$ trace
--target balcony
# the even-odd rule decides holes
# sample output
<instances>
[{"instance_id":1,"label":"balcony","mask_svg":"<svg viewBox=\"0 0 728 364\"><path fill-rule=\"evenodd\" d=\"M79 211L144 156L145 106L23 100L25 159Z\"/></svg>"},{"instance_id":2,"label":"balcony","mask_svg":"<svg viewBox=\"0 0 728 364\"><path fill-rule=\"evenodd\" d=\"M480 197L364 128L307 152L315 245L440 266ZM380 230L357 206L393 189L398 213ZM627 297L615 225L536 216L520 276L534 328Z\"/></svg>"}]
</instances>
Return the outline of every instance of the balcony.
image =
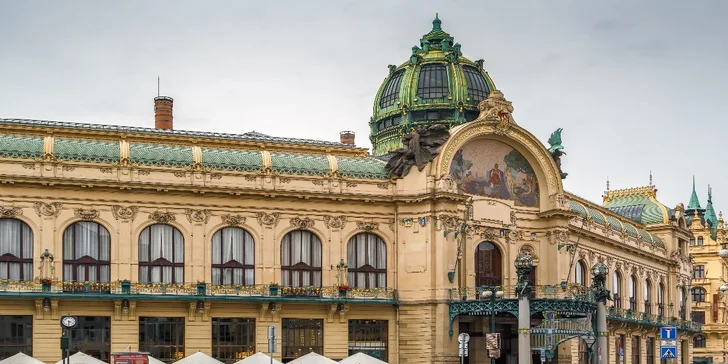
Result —
<instances>
[{"instance_id":1,"label":"balcony","mask_svg":"<svg viewBox=\"0 0 728 364\"><path fill-rule=\"evenodd\" d=\"M668 326L674 326L681 330L683 330L696 333L701 331L702 327L700 323L675 317L668 317L658 314L651 314L647 312L638 312L628 309L624 309L613 306L609 306L607 314L607 319L609 320L633 323L657 327ZM660 311L662 311L662 307L660 307Z\"/></svg>"},{"instance_id":2,"label":"balcony","mask_svg":"<svg viewBox=\"0 0 728 364\"><path fill-rule=\"evenodd\" d=\"M142 283L126 281L118 281L106 283L57 281L58 280L13 281L5 279L0 281L0 298L74 298L148 300L199 300L203 296L205 300L220 301L287 301L296 302L396 304L398 300L396 290L389 288L382 288L339 290L338 286L328 287L285 287L274 284L264 285L212 285L204 282L179 284L165 283Z\"/></svg>"}]
</instances>

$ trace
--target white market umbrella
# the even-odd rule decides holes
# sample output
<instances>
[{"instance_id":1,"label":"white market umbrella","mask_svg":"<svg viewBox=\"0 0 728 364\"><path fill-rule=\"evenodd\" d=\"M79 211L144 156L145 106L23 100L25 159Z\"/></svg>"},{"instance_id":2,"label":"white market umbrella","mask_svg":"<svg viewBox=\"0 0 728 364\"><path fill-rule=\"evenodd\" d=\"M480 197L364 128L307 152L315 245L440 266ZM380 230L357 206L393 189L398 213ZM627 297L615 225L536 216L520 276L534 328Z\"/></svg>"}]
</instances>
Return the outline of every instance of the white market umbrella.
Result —
<instances>
[{"instance_id":1,"label":"white market umbrella","mask_svg":"<svg viewBox=\"0 0 728 364\"><path fill-rule=\"evenodd\" d=\"M259 352L251 356L245 358L233 364L272 364L270 363L277 364L282 364L280 361L273 359L271 363L271 357L261 352Z\"/></svg>"},{"instance_id":2,"label":"white market umbrella","mask_svg":"<svg viewBox=\"0 0 728 364\"><path fill-rule=\"evenodd\" d=\"M175 364L223 364L222 362L217 360L206 354L201 352L197 352L180 360L175 362ZM70 363L73 364L75 363Z\"/></svg>"},{"instance_id":3,"label":"white market umbrella","mask_svg":"<svg viewBox=\"0 0 728 364\"><path fill-rule=\"evenodd\" d=\"M386 362L370 356L363 353L357 353L353 355L339 361L340 364L387 364Z\"/></svg>"},{"instance_id":4,"label":"white market umbrella","mask_svg":"<svg viewBox=\"0 0 728 364\"><path fill-rule=\"evenodd\" d=\"M44 364L43 362L21 352L14 355L3 360L0 360L0 364Z\"/></svg>"},{"instance_id":5,"label":"white market umbrella","mask_svg":"<svg viewBox=\"0 0 728 364\"><path fill-rule=\"evenodd\" d=\"M157 359L149 355L148 356L148 364L166 364L160 360Z\"/></svg>"},{"instance_id":6,"label":"white market umbrella","mask_svg":"<svg viewBox=\"0 0 728 364\"><path fill-rule=\"evenodd\" d=\"M68 363L71 364L106 364L106 362L100 360L88 355L81 352L77 352L69 357ZM55 363L58 364L63 364L63 359Z\"/></svg>"},{"instance_id":7,"label":"white market umbrella","mask_svg":"<svg viewBox=\"0 0 728 364\"><path fill-rule=\"evenodd\" d=\"M314 352L311 352L294 360L287 364L337 364L337 362L321 355Z\"/></svg>"}]
</instances>

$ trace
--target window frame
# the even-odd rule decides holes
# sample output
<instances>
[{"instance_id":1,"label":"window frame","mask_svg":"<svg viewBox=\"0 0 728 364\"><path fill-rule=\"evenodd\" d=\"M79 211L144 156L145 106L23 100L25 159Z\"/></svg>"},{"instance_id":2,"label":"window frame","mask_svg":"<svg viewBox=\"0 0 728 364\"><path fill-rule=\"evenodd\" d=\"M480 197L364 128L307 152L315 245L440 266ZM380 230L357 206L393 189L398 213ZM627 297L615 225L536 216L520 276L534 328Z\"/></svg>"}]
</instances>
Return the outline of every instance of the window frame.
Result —
<instances>
[{"instance_id":1,"label":"window frame","mask_svg":"<svg viewBox=\"0 0 728 364\"><path fill-rule=\"evenodd\" d=\"M32 357L33 355L33 341L34 319L33 315L0 315L0 325L10 325L9 336L5 337L6 330L0 330L0 360L5 359L20 352ZM18 336L21 336L25 343L16 344L20 341ZM18 335L18 330L23 330L22 335Z\"/></svg>"},{"instance_id":2,"label":"window frame","mask_svg":"<svg viewBox=\"0 0 728 364\"><path fill-rule=\"evenodd\" d=\"M77 316L77 326L69 330L69 355L81 352L100 360L110 362L111 350L111 316ZM85 337L91 336L93 341L93 336L100 336L101 340L101 344L89 344ZM74 345L78 339L73 337L79 335L82 346L78 347ZM96 350L100 356L92 355ZM101 357L101 354L106 354L106 357Z\"/></svg>"},{"instance_id":3,"label":"window frame","mask_svg":"<svg viewBox=\"0 0 728 364\"><path fill-rule=\"evenodd\" d=\"M389 354L389 320L384 320L349 319L348 322L348 357L360 352L376 358L385 362L389 362L388 356ZM377 340L371 340L377 336L381 337ZM373 345L378 342L381 345ZM382 353L381 356L375 353Z\"/></svg>"},{"instance_id":4,"label":"window frame","mask_svg":"<svg viewBox=\"0 0 728 364\"><path fill-rule=\"evenodd\" d=\"M697 279L704 279L705 277L705 266L703 265L694 265L693 267L692 278Z\"/></svg>"},{"instance_id":5,"label":"window frame","mask_svg":"<svg viewBox=\"0 0 728 364\"><path fill-rule=\"evenodd\" d=\"M612 283L613 303L614 307L618 308L622 307L621 297L622 287L622 274L618 271L613 271Z\"/></svg>"},{"instance_id":6,"label":"window frame","mask_svg":"<svg viewBox=\"0 0 728 364\"><path fill-rule=\"evenodd\" d=\"M450 77L450 73L448 69L448 65L443 63L429 63L421 66L417 76L417 85L416 94L418 98L425 100L431 100L444 99L450 95L450 86L449 81ZM443 74L445 86L435 84L441 81Z\"/></svg>"},{"instance_id":7,"label":"window frame","mask_svg":"<svg viewBox=\"0 0 728 364\"><path fill-rule=\"evenodd\" d=\"M396 71L390 76L385 85L383 89L379 98L379 107L383 109L392 106L396 104L399 98L401 87L401 83L405 73L405 69L401 69Z\"/></svg>"},{"instance_id":8,"label":"window frame","mask_svg":"<svg viewBox=\"0 0 728 364\"><path fill-rule=\"evenodd\" d=\"M373 288L387 288L387 246L383 239L378 235L370 232L363 232L354 235L349 240L347 244L348 275L348 282L351 287L356 288L368 289ZM358 248L360 243L364 244L365 263L357 267L359 249ZM380 259L380 247L383 247L383 252L384 268L375 268ZM370 249L374 250L374 265L370 260ZM359 282L359 274L364 273L364 282ZM358 236L364 236L363 242L358 240ZM374 283L371 282L371 275L374 274ZM383 273L384 277L380 278ZM383 283L379 281L383 279Z\"/></svg>"},{"instance_id":9,"label":"window frame","mask_svg":"<svg viewBox=\"0 0 728 364\"><path fill-rule=\"evenodd\" d=\"M110 232L105 226L94 221L76 221L65 229L62 236L63 262L63 281L78 282L109 283L111 274L111 250L112 240ZM94 258L86 255L77 259L76 254L78 244L82 243L77 237L78 229L83 227L84 224L95 224L97 228L96 240L99 259ZM108 236L108 244L106 254L109 260L101 260L102 242L102 233L104 230ZM85 267L85 279L78 279L78 268ZM70 248L73 259L68 259L66 252L66 244L71 244ZM101 272L103 267L107 267L107 277L101 280ZM89 279L89 272L95 269L96 279L93 280ZM70 266L71 277L66 277L66 266ZM70 231L72 238L67 236Z\"/></svg>"},{"instance_id":10,"label":"window frame","mask_svg":"<svg viewBox=\"0 0 728 364\"><path fill-rule=\"evenodd\" d=\"M706 302L706 291L704 288L700 287L693 287L690 293L692 302L696 303L701 302Z\"/></svg>"},{"instance_id":11,"label":"window frame","mask_svg":"<svg viewBox=\"0 0 728 364\"><path fill-rule=\"evenodd\" d=\"M309 230L297 229L286 233L282 239L281 244L281 282L288 282L287 286L292 287L305 287L303 278L305 274L309 274L309 282L313 282L310 286L320 288L322 284L322 271L323 245L321 240L318 235ZM317 242L319 246L319 267L302 262L298 262L291 264L293 261L293 242L291 238L294 233L302 233L310 234L311 238L309 248L310 260L313 265L316 260L314 254L315 250L313 245ZM283 251L286 247L286 243L289 250L288 254L289 264L284 266L283 257ZM299 275L299 285L292 285L294 273ZM319 272L318 279L316 279L316 272ZM288 279L283 278L287 273Z\"/></svg>"},{"instance_id":12,"label":"window frame","mask_svg":"<svg viewBox=\"0 0 728 364\"><path fill-rule=\"evenodd\" d=\"M10 276L11 267L15 265L20 265L18 281L31 281L35 279L34 273L34 231L25 221L15 218L0 218L0 222L7 221L11 224L16 223L19 230L20 239L19 246L20 258L9 251L5 252L0 251L0 264L4 263L7 265L6 269L0 277L0 279L10 279L11 275ZM29 251L30 256L25 258L23 253L27 250L26 245L30 245ZM25 277L25 271L29 264L30 268L29 272L30 277ZM28 236L24 236L24 231L29 232Z\"/></svg>"},{"instance_id":13,"label":"window frame","mask_svg":"<svg viewBox=\"0 0 728 364\"><path fill-rule=\"evenodd\" d=\"M211 239L211 275L213 285L243 285L247 286L255 284L255 240L251 233L245 229L235 226L230 226L219 229L215 232ZM213 256L215 248L215 244L219 244L220 262L224 262L223 251L224 243L222 240L224 236L224 231L239 230L243 232L242 262L232 259L224 263L214 263L215 260ZM229 284L224 284L224 275L227 269L236 270L241 269L243 273L243 283L235 283L234 280L235 275L233 273L233 282ZM246 264L247 257L246 252L247 244L252 244L252 264ZM252 277L250 283L246 279L246 271L252 271ZM216 281L214 272L219 269L219 281ZM219 235L219 239L216 239Z\"/></svg>"},{"instance_id":14,"label":"window frame","mask_svg":"<svg viewBox=\"0 0 728 364\"><path fill-rule=\"evenodd\" d=\"M470 103L478 103L488 97L491 91L485 76L483 74L478 68L468 65L463 65L462 70L466 82L467 90L467 96L471 99ZM474 82L476 87L470 87Z\"/></svg>"},{"instance_id":15,"label":"window frame","mask_svg":"<svg viewBox=\"0 0 728 364\"><path fill-rule=\"evenodd\" d=\"M256 353L256 318L232 318L214 317L212 321L211 349L213 358L228 364L237 362ZM237 340L230 340L225 342L235 342L231 344L220 344L221 337L226 335L229 336L236 336ZM228 333L223 333L226 329ZM247 343L244 341L247 337Z\"/></svg>"},{"instance_id":16,"label":"window frame","mask_svg":"<svg viewBox=\"0 0 728 364\"><path fill-rule=\"evenodd\" d=\"M145 227L140 233L138 239L138 275L140 283L156 283L151 280L153 267L161 267L159 283L176 284L184 284L185 253L185 238L183 233L173 225L157 223ZM152 229L156 226L167 226L172 228L171 257L160 257L152 261ZM147 259L150 261L142 261L141 258L142 247L141 240L143 234L148 233L149 237L147 251ZM182 258L182 262L174 263L177 243L175 237L177 232L181 238ZM165 280L164 267L171 267L172 276L170 280ZM180 280L176 273L177 268L182 268L182 276ZM142 268L147 267L146 277L143 281L142 277Z\"/></svg>"},{"instance_id":17,"label":"window frame","mask_svg":"<svg viewBox=\"0 0 728 364\"><path fill-rule=\"evenodd\" d=\"M140 352L147 352L156 359L167 363L175 361L184 357L185 353L185 317L161 317L141 316L139 319L139 338L138 343ZM168 326L169 330L172 334L170 338L175 338L168 344L163 341L159 343L150 343L146 330L147 326L154 327L151 333L155 336L162 331ZM169 349L170 357L158 354L158 348L165 349Z\"/></svg>"},{"instance_id":18,"label":"window frame","mask_svg":"<svg viewBox=\"0 0 728 364\"><path fill-rule=\"evenodd\" d=\"M707 344L707 341L704 335L700 335L700 334L693 338L693 348L705 348Z\"/></svg>"},{"instance_id":19,"label":"window frame","mask_svg":"<svg viewBox=\"0 0 728 364\"><path fill-rule=\"evenodd\" d=\"M310 319L288 318L283 318L281 322L282 333L281 336L281 361L286 362L298 358L311 352L315 352L324 356L324 347L325 341L323 319ZM312 333L314 336L314 345L311 344ZM303 343L300 342L299 338L304 338ZM306 353L303 349L310 349ZM294 355L289 354L294 353Z\"/></svg>"}]
</instances>

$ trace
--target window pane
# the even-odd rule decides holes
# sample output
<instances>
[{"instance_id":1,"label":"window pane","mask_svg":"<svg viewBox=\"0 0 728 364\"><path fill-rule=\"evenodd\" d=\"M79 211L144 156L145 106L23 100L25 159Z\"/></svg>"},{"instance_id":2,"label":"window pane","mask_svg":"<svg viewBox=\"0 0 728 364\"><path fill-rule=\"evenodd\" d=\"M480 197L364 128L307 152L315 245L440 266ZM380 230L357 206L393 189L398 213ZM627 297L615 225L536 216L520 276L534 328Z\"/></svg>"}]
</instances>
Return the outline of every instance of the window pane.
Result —
<instances>
[{"instance_id":1,"label":"window pane","mask_svg":"<svg viewBox=\"0 0 728 364\"><path fill-rule=\"evenodd\" d=\"M284 236L281 246L281 281L282 285L299 287L310 286L321 287L321 259L322 255L320 239L310 231L300 230L296 230L290 232Z\"/></svg>"},{"instance_id":2,"label":"window pane","mask_svg":"<svg viewBox=\"0 0 728 364\"><path fill-rule=\"evenodd\" d=\"M107 229L98 223L82 221L74 223L64 231L63 240L63 246L64 280L80 282L86 281L91 282L109 282L109 275L103 273L109 270L110 264L110 235Z\"/></svg>"},{"instance_id":3,"label":"window pane","mask_svg":"<svg viewBox=\"0 0 728 364\"><path fill-rule=\"evenodd\" d=\"M16 219L0 218L0 279L8 279L16 281L30 281L34 279L33 264L33 233L29 226L25 223Z\"/></svg>"},{"instance_id":4,"label":"window pane","mask_svg":"<svg viewBox=\"0 0 728 364\"><path fill-rule=\"evenodd\" d=\"M349 320L348 327L348 355L350 356L360 352L386 362L388 361L388 321L382 320Z\"/></svg>"},{"instance_id":5,"label":"window pane","mask_svg":"<svg viewBox=\"0 0 728 364\"><path fill-rule=\"evenodd\" d=\"M359 288L386 288L386 266L387 262L386 253L386 246L383 240L379 236L369 233L360 233L350 239L347 246L347 259L349 267L348 270L350 278L348 282L352 287Z\"/></svg>"},{"instance_id":6,"label":"window pane","mask_svg":"<svg viewBox=\"0 0 728 364\"><path fill-rule=\"evenodd\" d=\"M399 95L401 81L405 70L400 70L393 74L382 92L380 100L380 107L384 108L395 104Z\"/></svg>"},{"instance_id":7,"label":"window pane","mask_svg":"<svg viewBox=\"0 0 728 364\"><path fill-rule=\"evenodd\" d=\"M0 316L0 361L21 352L29 356L33 355L33 316Z\"/></svg>"},{"instance_id":8,"label":"window pane","mask_svg":"<svg viewBox=\"0 0 728 364\"><path fill-rule=\"evenodd\" d=\"M442 64L429 64L421 67L418 80L417 95L424 99L433 99L446 97L449 93L449 84L446 66Z\"/></svg>"},{"instance_id":9,"label":"window pane","mask_svg":"<svg viewBox=\"0 0 728 364\"><path fill-rule=\"evenodd\" d=\"M185 357L184 347L185 331L185 318L141 317L139 317L139 351L148 353L155 358L165 362L172 362Z\"/></svg>"},{"instance_id":10,"label":"window pane","mask_svg":"<svg viewBox=\"0 0 728 364\"><path fill-rule=\"evenodd\" d=\"M241 318L212 318L212 356L218 360L227 363L233 363L255 354L255 319Z\"/></svg>"},{"instance_id":11,"label":"window pane","mask_svg":"<svg viewBox=\"0 0 728 364\"><path fill-rule=\"evenodd\" d=\"M485 79L482 73L477 69L471 66L463 66L463 71L467 82L468 96L476 103L481 101L487 97L490 91Z\"/></svg>"},{"instance_id":12,"label":"window pane","mask_svg":"<svg viewBox=\"0 0 728 364\"><path fill-rule=\"evenodd\" d=\"M161 224L156 224L148 227L143 230L139 237L139 279L140 283L174 283L179 284L184 283L184 239L181 232L177 229L169 225Z\"/></svg>"},{"instance_id":13,"label":"window pane","mask_svg":"<svg viewBox=\"0 0 728 364\"><path fill-rule=\"evenodd\" d=\"M282 358L284 363L295 359L311 352L315 352L323 356L323 320L311 319L282 319Z\"/></svg>"},{"instance_id":14,"label":"window pane","mask_svg":"<svg viewBox=\"0 0 728 364\"><path fill-rule=\"evenodd\" d=\"M104 361L109 362L110 356L110 329L111 331L110 317L106 317L100 316L96 317L90 316L79 316L77 326L69 331L71 337L70 346L71 355L75 353L80 352Z\"/></svg>"},{"instance_id":15,"label":"window pane","mask_svg":"<svg viewBox=\"0 0 728 364\"><path fill-rule=\"evenodd\" d=\"M252 235L248 232L240 228L234 227L228 227L218 231L213 235L212 242L212 284L217 285L254 285L254 259L255 254L254 241Z\"/></svg>"}]
</instances>

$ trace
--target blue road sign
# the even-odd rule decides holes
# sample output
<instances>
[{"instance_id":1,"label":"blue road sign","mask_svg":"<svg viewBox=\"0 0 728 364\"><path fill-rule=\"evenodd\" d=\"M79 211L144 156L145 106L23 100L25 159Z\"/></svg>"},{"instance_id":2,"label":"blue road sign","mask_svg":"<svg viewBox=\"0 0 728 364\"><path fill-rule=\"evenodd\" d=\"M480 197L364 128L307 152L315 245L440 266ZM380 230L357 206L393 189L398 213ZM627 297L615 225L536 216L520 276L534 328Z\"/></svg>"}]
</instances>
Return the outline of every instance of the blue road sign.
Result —
<instances>
[{"instance_id":1,"label":"blue road sign","mask_svg":"<svg viewBox=\"0 0 728 364\"><path fill-rule=\"evenodd\" d=\"M675 359L676 357L676 348L672 347L661 347L660 353L662 359Z\"/></svg>"},{"instance_id":2,"label":"blue road sign","mask_svg":"<svg viewBox=\"0 0 728 364\"><path fill-rule=\"evenodd\" d=\"M662 327L660 331L661 339L664 340L676 340L677 338L677 331L675 327Z\"/></svg>"}]
</instances>

